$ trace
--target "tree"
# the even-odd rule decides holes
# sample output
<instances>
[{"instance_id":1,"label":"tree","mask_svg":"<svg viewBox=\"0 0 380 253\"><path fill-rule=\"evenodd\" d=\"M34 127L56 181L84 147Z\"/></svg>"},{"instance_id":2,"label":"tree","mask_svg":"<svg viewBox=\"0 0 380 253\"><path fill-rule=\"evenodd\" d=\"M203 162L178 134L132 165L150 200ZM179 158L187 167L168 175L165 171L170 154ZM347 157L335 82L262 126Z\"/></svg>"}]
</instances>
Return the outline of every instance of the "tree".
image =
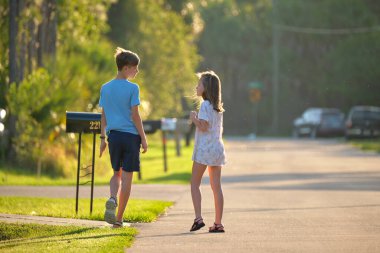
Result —
<instances>
[{"instance_id":1,"label":"tree","mask_svg":"<svg viewBox=\"0 0 380 253\"><path fill-rule=\"evenodd\" d=\"M140 73L137 81L140 85L142 92L142 99L146 100L154 110L150 112L150 117L179 117L183 112L181 106L181 97L188 95L192 95L196 82L195 72L198 61L198 57L192 35L190 26L186 25L184 21L180 15L173 11L166 9L164 1L145 1L129 0L120 2L110 8L110 38L120 45L138 53L141 59Z\"/></svg>"},{"instance_id":2,"label":"tree","mask_svg":"<svg viewBox=\"0 0 380 253\"><path fill-rule=\"evenodd\" d=\"M380 7L378 1L335 0L309 1L290 0L288 1L277 1L277 10L276 24L279 31L279 120L281 133L290 133L293 119L308 107L316 106L327 107L337 107L345 111L350 107L359 103L379 105L380 101L376 95L380 85L378 81L380 73L376 65L380 65L378 54L380 16L378 15ZM221 74L226 110L225 117L226 133L246 134L252 131L252 106L248 100L246 84L252 81L260 80L264 85L263 97L260 103L259 118L261 129L260 133L266 133L271 124L272 102L272 37L273 17L271 1L261 0L252 1L242 0L210 1L197 5L205 25L198 42L200 53L203 57L202 68L210 68ZM378 28L362 32L355 28Z\"/></svg>"},{"instance_id":3,"label":"tree","mask_svg":"<svg viewBox=\"0 0 380 253\"><path fill-rule=\"evenodd\" d=\"M271 8L267 1L258 1L254 2L248 1L230 1L210 1L206 6L201 6L200 13L205 25L198 42L200 52L204 59L201 65L201 69L211 69L216 71L220 75L222 83L223 98L226 110L225 115L225 132L231 134L241 134L250 132L253 125L252 114L252 105L249 100L248 91L248 84L252 81L259 81L268 85L270 79L271 33L269 20Z\"/></svg>"},{"instance_id":4,"label":"tree","mask_svg":"<svg viewBox=\"0 0 380 253\"><path fill-rule=\"evenodd\" d=\"M44 165L49 164L49 171L53 174L65 174L64 167L70 156L66 156L65 150L69 151L73 148L64 145L70 140L64 132L65 110L91 111L96 109L100 85L110 77L110 73L113 69L112 57L113 49L109 42L102 37L107 28L106 19L107 9L111 1L98 0L94 1L65 1L47 0L37 1L23 0L7 1L1 0L0 15L10 21L0 20L1 34L6 34L0 44L1 51L11 53L6 55L0 54L0 69L1 91L1 105L7 109L9 117L7 128L15 129L10 137L10 146L4 148L7 152L11 147L17 155L17 163L28 161L28 165L35 166L39 174ZM8 61L16 71L11 73L8 67ZM12 75L10 79L6 77Z\"/></svg>"}]
</instances>

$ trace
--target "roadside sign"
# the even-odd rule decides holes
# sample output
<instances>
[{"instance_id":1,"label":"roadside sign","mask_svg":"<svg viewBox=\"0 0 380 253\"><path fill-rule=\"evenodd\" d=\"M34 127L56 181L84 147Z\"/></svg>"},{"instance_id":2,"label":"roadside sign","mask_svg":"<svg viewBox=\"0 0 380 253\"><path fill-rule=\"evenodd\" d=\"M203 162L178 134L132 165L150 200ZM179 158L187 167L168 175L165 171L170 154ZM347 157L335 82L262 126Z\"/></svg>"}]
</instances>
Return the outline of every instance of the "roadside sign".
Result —
<instances>
[{"instance_id":1,"label":"roadside sign","mask_svg":"<svg viewBox=\"0 0 380 253\"><path fill-rule=\"evenodd\" d=\"M249 92L249 97L251 101L251 102L255 103L261 100L262 95L262 91L263 85L262 83L257 81L253 81L248 84Z\"/></svg>"}]
</instances>

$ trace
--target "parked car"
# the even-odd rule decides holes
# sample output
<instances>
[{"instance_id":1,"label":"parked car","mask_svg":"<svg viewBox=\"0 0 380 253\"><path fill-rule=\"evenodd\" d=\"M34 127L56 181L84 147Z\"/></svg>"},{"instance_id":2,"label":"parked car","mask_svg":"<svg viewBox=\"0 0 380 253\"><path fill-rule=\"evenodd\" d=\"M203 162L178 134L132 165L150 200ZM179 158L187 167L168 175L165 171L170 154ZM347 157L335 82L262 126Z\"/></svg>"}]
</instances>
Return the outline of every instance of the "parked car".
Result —
<instances>
[{"instance_id":1,"label":"parked car","mask_svg":"<svg viewBox=\"0 0 380 253\"><path fill-rule=\"evenodd\" d=\"M355 138L373 138L380 137L380 107L370 106L354 106L350 111L347 118L346 123L346 139Z\"/></svg>"},{"instance_id":2,"label":"parked car","mask_svg":"<svg viewBox=\"0 0 380 253\"><path fill-rule=\"evenodd\" d=\"M302 116L294 120L293 125L293 136L295 137L308 136L312 138L315 138L319 136L345 136L345 128L344 115L339 109L333 108L308 108L302 115Z\"/></svg>"}]
</instances>

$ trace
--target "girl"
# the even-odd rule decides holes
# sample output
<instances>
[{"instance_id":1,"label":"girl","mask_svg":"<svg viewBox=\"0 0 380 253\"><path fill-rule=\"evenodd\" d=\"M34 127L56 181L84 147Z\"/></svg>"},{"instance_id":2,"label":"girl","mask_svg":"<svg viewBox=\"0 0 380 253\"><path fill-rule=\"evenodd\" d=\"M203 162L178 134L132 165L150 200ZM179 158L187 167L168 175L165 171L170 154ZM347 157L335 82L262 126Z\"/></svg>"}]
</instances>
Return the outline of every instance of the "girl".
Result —
<instances>
[{"instance_id":1,"label":"girl","mask_svg":"<svg viewBox=\"0 0 380 253\"><path fill-rule=\"evenodd\" d=\"M194 149L192 158L193 162L191 184L191 190L192 198L195 214L195 219L190 231L195 231L205 226L201 213L201 197L200 186L202 177L207 167L209 172L210 182L214 197L215 211L215 218L214 225L209 228L209 232L224 232L224 228L221 222L223 211L224 200L221 185L221 168L225 163L225 156L224 145L222 140L223 122L223 105L221 99L221 83L219 77L212 71L208 71L199 74L200 79L196 88L196 92L197 96L201 96L204 100L201 104L199 112L191 111L190 118L196 127Z\"/></svg>"}]
</instances>

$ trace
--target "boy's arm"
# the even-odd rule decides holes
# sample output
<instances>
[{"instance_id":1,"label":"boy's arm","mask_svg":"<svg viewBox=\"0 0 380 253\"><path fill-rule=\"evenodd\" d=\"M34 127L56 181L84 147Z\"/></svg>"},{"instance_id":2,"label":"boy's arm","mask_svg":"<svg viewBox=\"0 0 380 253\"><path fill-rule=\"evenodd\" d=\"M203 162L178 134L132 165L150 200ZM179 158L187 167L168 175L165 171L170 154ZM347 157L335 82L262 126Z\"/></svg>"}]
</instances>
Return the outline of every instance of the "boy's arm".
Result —
<instances>
[{"instance_id":1,"label":"boy's arm","mask_svg":"<svg viewBox=\"0 0 380 253\"><path fill-rule=\"evenodd\" d=\"M198 119L197 114L197 112L193 111L190 114L190 118L191 120L200 131L205 132L207 131L209 126L208 121L202 119Z\"/></svg>"},{"instance_id":2,"label":"boy's arm","mask_svg":"<svg viewBox=\"0 0 380 253\"><path fill-rule=\"evenodd\" d=\"M107 144L105 140L106 136L105 131L107 123L106 120L104 109L102 109L101 118L101 130L100 139L101 137L100 153L99 157L101 157L106 148Z\"/></svg>"},{"instance_id":3,"label":"boy's arm","mask_svg":"<svg viewBox=\"0 0 380 253\"><path fill-rule=\"evenodd\" d=\"M141 138L141 144L143 149L142 153L143 153L147 152L148 146L148 145L144 129L143 128L142 120L141 119L138 108L138 105L132 107L132 113L131 117L134 123Z\"/></svg>"}]
</instances>

